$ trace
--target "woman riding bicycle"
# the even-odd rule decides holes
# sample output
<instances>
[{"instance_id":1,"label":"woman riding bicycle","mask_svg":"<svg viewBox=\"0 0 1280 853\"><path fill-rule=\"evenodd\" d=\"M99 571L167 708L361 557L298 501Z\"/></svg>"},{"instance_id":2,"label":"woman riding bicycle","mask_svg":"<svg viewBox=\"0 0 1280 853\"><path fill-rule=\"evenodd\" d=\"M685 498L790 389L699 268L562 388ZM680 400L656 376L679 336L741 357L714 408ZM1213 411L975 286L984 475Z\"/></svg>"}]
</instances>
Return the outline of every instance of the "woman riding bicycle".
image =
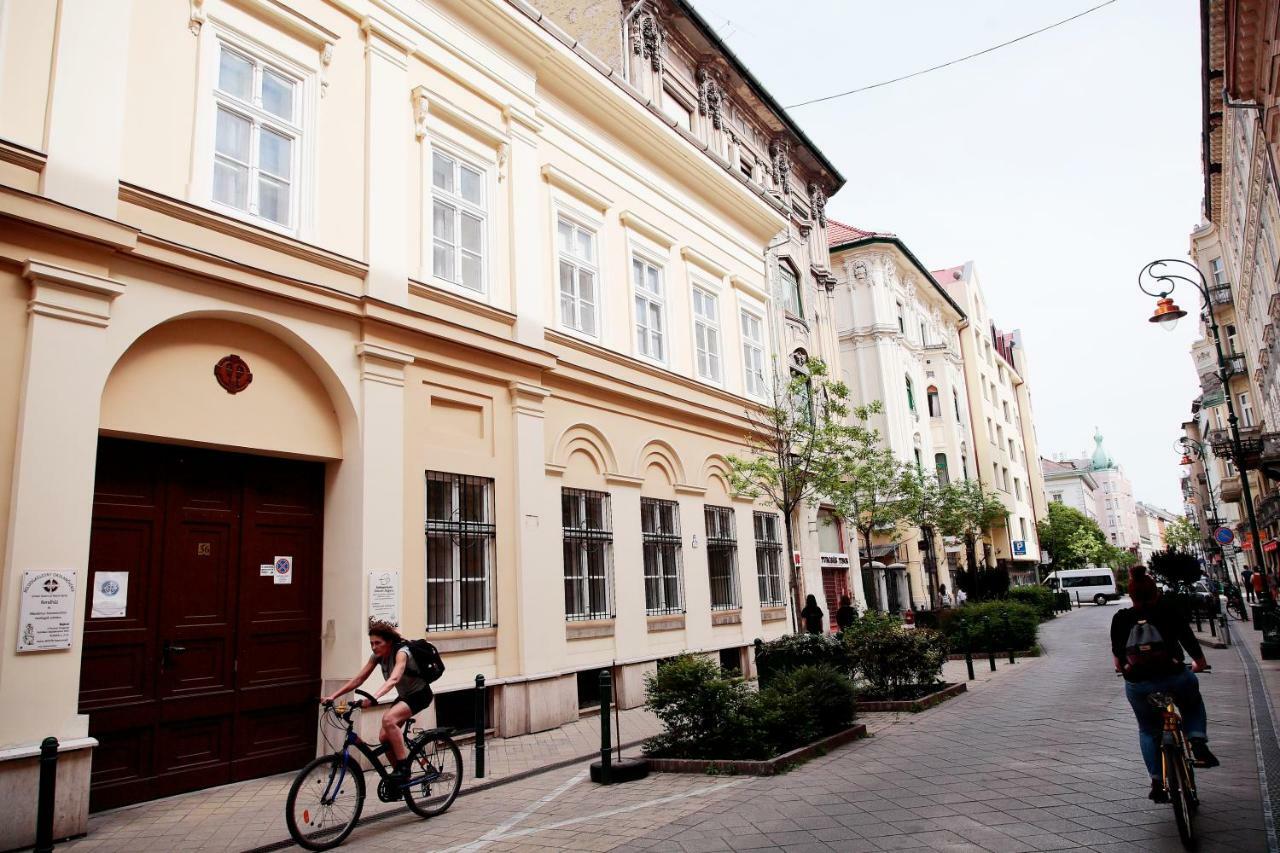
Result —
<instances>
[{"instance_id":1,"label":"woman riding bicycle","mask_svg":"<svg viewBox=\"0 0 1280 853\"><path fill-rule=\"evenodd\" d=\"M406 779L409 775L408 752L400 726L406 720L426 708L432 702L433 694L428 684L421 676L403 639L393 625L385 622L371 621L368 632L372 654L358 673L341 687L321 700L323 704L330 704L339 697L360 686L368 679L376 665L380 666L385 682L372 693L376 700L396 689L399 697L383 715L379 742L388 743L395 761L395 774ZM362 700L357 699L353 704L359 704Z\"/></svg>"},{"instance_id":2,"label":"woman riding bicycle","mask_svg":"<svg viewBox=\"0 0 1280 853\"><path fill-rule=\"evenodd\" d=\"M1159 746L1163 723L1162 713L1150 704L1149 697L1155 693L1170 693L1182 715L1197 767L1215 767L1220 763L1207 746L1207 714L1195 673L1210 669L1202 650L1188 623L1162 595L1152 578L1136 571L1127 588L1134 607L1120 610L1114 615L1111 627L1111 640L1115 670L1124 675L1126 696L1138 721L1141 752L1152 781L1149 798L1157 802L1168 802L1161 774ZM1193 660L1190 670L1184 663L1183 647Z\"/></svg>"}]
</instances>

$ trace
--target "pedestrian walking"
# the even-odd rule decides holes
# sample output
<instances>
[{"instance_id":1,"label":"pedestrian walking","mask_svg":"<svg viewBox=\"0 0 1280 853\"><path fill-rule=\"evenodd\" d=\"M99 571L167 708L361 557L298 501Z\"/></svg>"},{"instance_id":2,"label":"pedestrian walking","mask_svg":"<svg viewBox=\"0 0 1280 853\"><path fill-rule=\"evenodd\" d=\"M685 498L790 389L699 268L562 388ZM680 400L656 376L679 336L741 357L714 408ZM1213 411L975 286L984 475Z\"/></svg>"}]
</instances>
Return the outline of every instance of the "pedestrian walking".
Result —
<instances>
[{"instance_id":1,"label":"pedestrian walking","mask_svg":"<svg viewBox=\"0 0 1280 853\"><path fill-rule=\"evenodd\" d=\"M806 599L806 603L800 614L803 620L805 632L812 634L824 634L824 627L823 622L824 612L818 605L814 594L809 594Z\"/></svg>"},{"instance_id":2,"label":"pedestrian walking","mask_svg":"<svg viewBox=\"0 0 1280 853\"><path fill-rule=\"evenodd\" d=\"M1245 568L1241 574L1242 582L1242 586L1248 601L1256 603L1256 597L1253 586L1251 581L1253 573L1250 569Z\"/></svg>"},{"instance_id":3,"label":"pedestrian walking","mask_svg":"<svg viewBox=\"0 0 1280 853\"><path fill-rule=\"evenodd\" d=\"M852 605L850 597L844 594L841 598L839 607L836 612L836 620L838 628L841 631L852 626L856 617L856 612Z\"/></svg>"},{"instance_id":4,"label":"pedestrian walking","mask_svg":"<svg viewBox=\"0 0 1280 853\"><path fill-rule=\"evenodd\" d=\"M952 607L952 599L947 590L945 582L938 585L938 594L940 607L944 609Z\"/></svg>"},{"instance_id":5,"label":"pedestrian walking","mask_svg":"<svg viewBox=\"0 0 1280 853\"><path fill-rule=\"evenodd\" d=\"M955 599L957 606L965 603L967 599L967 594L964 590L957 586L956 590Z\"/></svg>"},{"instance_id":6,"label":"pedestrian walking","mask_svg":"<svg viewBox=\"0 0 1280 853\"><path fill-rule=\"evenodd\" d=\"M1259 604L1264 604L1263 597L1269 595L1267 580L1266 576L1260 571L1252 572L1251 585L1254 595L1255 602Z\"/></svg>"}]
</instances>

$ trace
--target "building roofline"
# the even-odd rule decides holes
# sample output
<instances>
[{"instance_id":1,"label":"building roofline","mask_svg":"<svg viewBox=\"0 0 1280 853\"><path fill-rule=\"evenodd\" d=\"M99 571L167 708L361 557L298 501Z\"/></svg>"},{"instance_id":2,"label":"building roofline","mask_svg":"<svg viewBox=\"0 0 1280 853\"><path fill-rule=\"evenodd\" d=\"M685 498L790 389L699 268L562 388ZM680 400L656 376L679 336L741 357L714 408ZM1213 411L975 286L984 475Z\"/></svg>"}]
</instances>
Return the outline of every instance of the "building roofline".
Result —
<instances>
[{"instance_id":1,"label":"building roofline","mask_svg":"<svg viewBox=\"0 0 1280 853\"><path fill-rule=\"evenodd\" d=\"M835 181L835 186L830 189L832 195L846 183L845 179L839 171L800 127L791 118L784 107L778 103L763 85L720 37L706 20L685 0L673 0L674 5L678 7L702 32L762 101L766 104L815 156L824 169L828 171Z\"/></svg>"},{"instance_id":2,"label":"building roofline","mask_svg":"<svg viewBox=\"0 0 1280 853\"><path fill-rule=\"evenodd\" d=\"M969 321L966 313L956 301L934 277L899 237L891 235L872 235L829 247L829 255L834 255L843 251L867 245L878 244L886 244L894 246L900 250L933 287L955 311L963 321Z\"/></svg>"}]
</instances>

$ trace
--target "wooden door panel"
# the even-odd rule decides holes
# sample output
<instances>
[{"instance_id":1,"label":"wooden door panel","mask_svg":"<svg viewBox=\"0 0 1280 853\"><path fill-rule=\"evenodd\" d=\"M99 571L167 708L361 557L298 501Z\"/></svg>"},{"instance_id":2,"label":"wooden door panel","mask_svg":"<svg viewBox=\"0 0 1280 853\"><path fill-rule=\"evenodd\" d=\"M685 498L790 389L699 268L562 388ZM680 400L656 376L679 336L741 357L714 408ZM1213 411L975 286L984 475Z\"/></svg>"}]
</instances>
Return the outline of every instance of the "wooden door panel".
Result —
<instances>
[{"instance_id":1,"label":"wooden door panel","mask_svg":"<svg viewBox=\"0 0 1280 853\"><path fill-rule=\"evenodd\" d=\"M87 642L82 653L82 672L79 697L81 713L116 705L148 701L153 697L150 688L155 662L144 641L134 643L90 646Z\"/></svg>"},{"instance_id":2,"label":"wooden door panel","mask_svg":"<svg viewBox=\"0 0 1280 853\"><path fill-rule=\"evenodd\" d=\"M231 571L237 545L229 519L225 522L185 521L176 528L170 527L171 544L166 553L164 587L164 620L167 627L200 635L210 628L223 633L232 620L234 601L232 594L234 579Z\"/></svg>"}]
</instances>

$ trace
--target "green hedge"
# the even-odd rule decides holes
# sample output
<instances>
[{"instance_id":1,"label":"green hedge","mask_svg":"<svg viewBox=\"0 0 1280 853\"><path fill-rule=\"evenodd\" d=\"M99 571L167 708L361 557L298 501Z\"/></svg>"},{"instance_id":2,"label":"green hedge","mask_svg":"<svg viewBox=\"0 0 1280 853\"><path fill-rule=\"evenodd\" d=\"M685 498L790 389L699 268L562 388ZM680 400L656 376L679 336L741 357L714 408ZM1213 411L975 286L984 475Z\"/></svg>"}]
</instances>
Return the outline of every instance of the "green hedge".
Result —
<instances>
[{"instance_id":1,"label":"green hedge","mask_svg":"<svg viewBox=\"0 0 1280 853\"><path fill-rule=\"evenodd\" d=\"M855 672L866 684L869 692L879 697L889 698L902 693L904 688L935 684L940 681L941 671L948 652L948 640L941 632L925 628L907 629L897 617L872 611L861 617L843 635Z\"/></svg>"},{"instance_id":2,"label":"green hedge","mask_svg":"<svg viewBox=\"0 0 1280 853\"><path fill-rule=\"evenodd\" d=\"M1055 598L1054 592L1048 588L1037 584L1014 587L1008 592L1008 600L1029 605L1036 609L1040 620L1045 621L1056 617Z\"/></svg>"},{"instance_id":3,"label":"green hedge","mask_svg":"<svg viewBox=\"0 0 1280 853\"><path fill-rule=\"evenodd\" d=\"M849 726L853 721L856 694L851 679L831 666L804 665L794 669L775 672L771 685L755 692L739 677L732 676L705 658L685 654L674 659L646 678L646 707L656 714L664 730L644 743L647 754L678 758L719 759L766 759Z\"/></svg>"},{"instance_id":4,"label":"green hedge","mask_svg":"<svg viewBox=\"0 0 1280 853\"><path fill-rule=\"evenodd\" d=\"M769 686L775 675L804 666L825 666L843 673L850 673L851 667L848 650L839 637L833 635L800 633L786 635L757 645L755 650L757 671L761 687Z\"/></svg>"},{"instance_id":5,"label":"green hedge","mask_svg":"<svg viewBox=\"0 0 1280 853\"><path fill-rule=\"evenodd\" d=\"M1005 600L970 603L943 613L941 620L942 629L954 648L962 651L966 646L966 641L970 641L974 652L1005 652L1011 648L1017 651L1032 650L1037 647L1039 616L1037 610L1030 605L1014 601Z\"/></svg>"}]
</instances>

